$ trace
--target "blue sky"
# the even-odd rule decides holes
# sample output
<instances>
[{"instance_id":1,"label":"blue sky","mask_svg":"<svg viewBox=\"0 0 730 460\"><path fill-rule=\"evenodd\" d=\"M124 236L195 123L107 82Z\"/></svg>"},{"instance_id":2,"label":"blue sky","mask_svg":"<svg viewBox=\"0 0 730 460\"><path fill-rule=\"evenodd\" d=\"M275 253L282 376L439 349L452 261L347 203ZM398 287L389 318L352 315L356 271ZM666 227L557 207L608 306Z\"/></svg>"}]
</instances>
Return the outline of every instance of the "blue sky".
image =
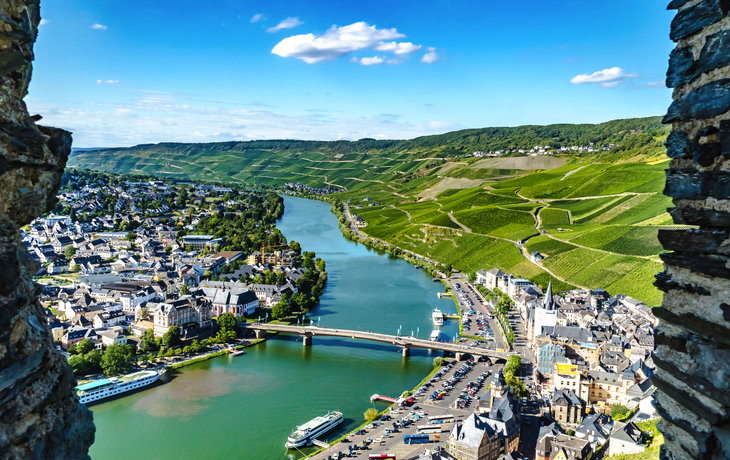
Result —
<instances>
[{"instance_id":1,"label":"blue sky","mask_svg":"<svg viewBox=\"0 0 730 460\"><path fill-rule=\"evenodd\" d=\"M342 2L309 1L265 2L223 0L191 1L154 1L44 0L40 8L43 19L35 49L34 73L26 101L31 112L42 114L44 123L73 131L75 147L120 146L159 142L202 142L281 138L312 139L407 138L468 128L558 123L595 123L613 119L664 114L672 95L663 85L669 52L673 46L667 35L673 12L666 11L667 0L573 0L505 2L486 0L446 0Z\"/></svg>"}]
</instances>

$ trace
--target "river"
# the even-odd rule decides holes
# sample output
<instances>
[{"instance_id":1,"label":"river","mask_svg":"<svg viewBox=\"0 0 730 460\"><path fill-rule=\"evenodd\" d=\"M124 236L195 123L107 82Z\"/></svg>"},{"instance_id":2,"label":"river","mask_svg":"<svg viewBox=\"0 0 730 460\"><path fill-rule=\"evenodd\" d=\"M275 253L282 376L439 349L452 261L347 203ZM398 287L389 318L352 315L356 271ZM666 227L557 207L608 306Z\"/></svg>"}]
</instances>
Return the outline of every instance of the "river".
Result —
<instances>
[{"instance_id":1,"label":"river","mask_svg":"<svg viewBox=\"0 0 730 460\"><path fill-rule=\"evenodd\" d=\"M197 459L205 460L256 459L286 460L287 456L300 457L284 448L285 439L294 427L330 410L341 410L346 418L338 433L350 430L362 423L364 410L374 406L368 399L374 392L394 397L417 384L431 369L436 352L412 350L410 358L403 358L396 347L372 342L315 337L311 347L303 347L299 337L279 336L248 349L245 355L234 357L225 356L188 366L177 371L170 382L127 396L92 406L97 432L90 454L93 460L123 460L149 458L158 460ZM345 239L340 233L336 219L327 203L285 196L285 213L276 225L288 239L300 242L304 251L313 251L327 262L328 283L319 305L309 315L323 327L359 329L394 334L400 327L403 335L417 334L425 339L433 329L430 314L435 307L453 315L455 308L451 298L438 299L436 293L443 290L442 283L433 283L429 275L402 260L394 260ZM458 331L458 324L452 320L443 327L444 336L453 337Z\"/></svg>"}]
</instances>

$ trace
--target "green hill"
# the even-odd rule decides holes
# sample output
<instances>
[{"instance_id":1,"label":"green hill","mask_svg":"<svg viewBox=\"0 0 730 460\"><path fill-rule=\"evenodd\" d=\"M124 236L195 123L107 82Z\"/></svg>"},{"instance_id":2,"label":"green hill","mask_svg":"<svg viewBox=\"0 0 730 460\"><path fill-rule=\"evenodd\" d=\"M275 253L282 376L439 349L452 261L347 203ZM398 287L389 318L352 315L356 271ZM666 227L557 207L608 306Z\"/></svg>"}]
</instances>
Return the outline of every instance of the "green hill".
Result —
<instances>
[{"instance_id":1,"label":"green hill","mask_svg":"<svg viewBox=\"0 0 730 460\"><path fill-rule=\"evenodd\" d=\"M659 116L639 119L617 120L595 125L559 125L472 129L407 140L312 141L282 140L196 144L163 143L74 153L68 166L118 173L142 173L171 178L272 185L294 182L316 187L340 187L348 190L337 195L368 223L365 233L466 271L496 267L546 286L551 276L563 282L562 286L603 287L611 293L624 293L656 306L661 302L661 293L652 285L654 273L661 271L657 229L673 225L666 211L672 201L662 195L667 160L663 144L669 129L661 125ZM483 159L470 157L474 151L528 150L536 146L590 146L617 145L609 150L574 152L564 155L530 157L511 152L499 158ZM533 263L528 256L534 250L547 257L539 263Z\"/></svg>"}]
</instances>

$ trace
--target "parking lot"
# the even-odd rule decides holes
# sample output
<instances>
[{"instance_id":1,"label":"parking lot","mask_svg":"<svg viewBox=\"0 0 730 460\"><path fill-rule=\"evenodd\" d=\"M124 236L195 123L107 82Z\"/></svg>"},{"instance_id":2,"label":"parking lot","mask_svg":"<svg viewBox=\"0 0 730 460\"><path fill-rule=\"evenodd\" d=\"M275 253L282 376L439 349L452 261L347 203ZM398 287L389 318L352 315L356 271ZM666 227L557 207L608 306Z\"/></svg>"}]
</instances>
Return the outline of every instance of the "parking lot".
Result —
<instances>
[{"instance_id":1,"label":"parking lot","mask_svg":"<svg viewBox=\"0 0 730 460\"><path fill-rule=\"evenodd\" d=\"M496 348L505 349L505 343L496 321L487 307L483 297L472 285L465 280L461 279L449 279L447 282L458 303L462 314L467 313L474 312L473 316L467 317L471 320L464 323L464 329L463 334L483 337L487 341L494 341ZM480 328L477 323L480 317L485 327Z\"/></svg>"},{"instance_id":2,"label":"parking lot","mask_svg":"<svg viewBox=\"0 0 730 460\"><path fill-rule=\"evenodd\" d=\"M345 440L313 458L320 460L335 459L340 454L346 458L365 458L369 455L386 453L393 454L400 458L411 458L421 453L426 449L434 449L446 446L454 422L464 420L475 410L478 400L491 380L492 374L502 367L503 363L489 365L487 362L463 361L452 361L441 369L432 379L414 393L414 404L386 413L383 420L376 421L357 434L351 433ZM404 436L418 434L419 427L441 428L440 432L432 434L428 443L422 444L405 444ZM450 421L443 423L436 423L437 416ZM431 397L435 394L440 397Z\"/></svg>"}]
</instances>

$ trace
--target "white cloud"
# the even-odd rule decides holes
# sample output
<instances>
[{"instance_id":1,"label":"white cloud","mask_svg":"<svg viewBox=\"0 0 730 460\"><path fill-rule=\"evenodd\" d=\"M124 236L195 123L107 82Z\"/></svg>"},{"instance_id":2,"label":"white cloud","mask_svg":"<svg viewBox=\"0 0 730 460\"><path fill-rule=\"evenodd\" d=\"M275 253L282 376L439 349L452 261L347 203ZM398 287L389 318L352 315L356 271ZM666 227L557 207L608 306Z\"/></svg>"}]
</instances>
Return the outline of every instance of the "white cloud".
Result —
<instances>
[{"instance_id":1,"label":"white cloud","mask_svg":"<svg viewBox=\"0 0 730 460\"><path fill-rule=\"evenodd\" d=\"M45 25L51 22L50 20L46 19L41 19L39 23L39 26Z\"/></svg>"},{"instance_id":2,"label":"white cloud","mask_svg":"<svg viewBox=\"0 0 730 460\"><path fill-rule=\"evenodd\" d=\"M378 64L382 63L385 61L383 59L377 56L373 56L375 57L365 57L361 59L360 59L359 63L362 65L366 65L366 66Z\"/></svg>"},{"instance_id":3,"label":"white cloud","mask_svg":"<svg viewBox=\"0 0 730 460\"><path fill-rule=\"evenodd\" d=\"M666 83L665 81L662 81L658 82L650 82L646 84L647 87L658 88L666 88Z\"/></svg>"},{"instance_id":4,"label":"white cloud","mask_svg":"<svg viewBox=\"0 0 730 460\"><path fill-rule=\"evenodd\" d=\"M605 88L615 87L621 84L627 78L635 78L641 76L637 73L628 73L618 67L611 68L589 74L578 75L569 81L573 84L596 83Z\"/></svg>"},{"instance_id":5,"label":"white cloud","mask_svg":"<svg viewBox=\"0 0 730 460\"><path fill-rule=\"evenodd\" d=\"M368 49L383 51L391 51L397 54L409 53L416 46L411 43L386 43L384 41L405 38L404 34L398 32L395 28L389 29L379 29L375 26L370 26L364 22L358 22L344 27L333 26L323 34L318 36L312 33L294 36L283 39L272 49L272 53L284 57L293 57L304 61L310 64L340 58L354 51Z\"/></svg>"},{"instance_id":6,"label":"white cloud","mask_svg":"<svg viewBox=\"0 0 730 460\"><path fill-rule=\"evenodd\" d=\"M390 65L396 65L401 63L402 62L397 59L393 58L394 59L389 59L386 63Z\"/></svg>"},{"instance_id":7,"label":"white cloud","mask_svg":"<svg viewBox=\"0 0 730 460\"><path fill-rule=\"evenodd\" d=\"M264 14L256 14L250 18L250 23L255 23L265 19L266 18L262 15Z\"/></svg>"},{"instance_id":8,"label":"white cloud","mask_svg":"<svg viewBox=\"0 0 730 460\"><path fill-rule=\"evenodd\" d=\"M278 25L267 29L268 32L273 33L283 29L288 29L296 27L304 23L297 18L290 17L280 22Z\"/></svg>"},{"instance_id":9,"label":"white cloud","mask_svg":"<svg viewBox=\"0 0 730 460\"><path fill-rule=\"evenodd\" d=\"M107 26L97 23L96 23L92 25L92 29L105 30L107 30Z\"/></svg>"},{"instance_id":10,"label":"white cloud","mask_svg":"<svg viewBox=\"0 0 730 460\"><path fill-rule=\"evenodd\" d=\"M420 62L424 63L431 64L437 61L438 59L438 55L433 47L429 47L427 50L428 52L422 56Z\"/></svg>"},{"instance_id":11,"label":"white cloud","mask_svg":"<svg viewBox=\"0 0 730 460\"><path fill-rule=\"evenodd\" d=\"M99 79L98 81L97 79L97 84L103 84L101 83L111 84L115 84L119 82L118 80L103 80Z\"/></svg>"},{"instance_id":12,"label":"white cloud","mask_svg":"<svg viewBox=\"0 0 730 460\"><path fill-rule=\"evenodd\" d=\"M422 48L422 45L415 45L410 42L403 42L399 43L395 42L381 42L372 47L377 51L387 52L391 52L397 55L410 54L414 53L418 51Z\"/></svg>"}]
</instances>

